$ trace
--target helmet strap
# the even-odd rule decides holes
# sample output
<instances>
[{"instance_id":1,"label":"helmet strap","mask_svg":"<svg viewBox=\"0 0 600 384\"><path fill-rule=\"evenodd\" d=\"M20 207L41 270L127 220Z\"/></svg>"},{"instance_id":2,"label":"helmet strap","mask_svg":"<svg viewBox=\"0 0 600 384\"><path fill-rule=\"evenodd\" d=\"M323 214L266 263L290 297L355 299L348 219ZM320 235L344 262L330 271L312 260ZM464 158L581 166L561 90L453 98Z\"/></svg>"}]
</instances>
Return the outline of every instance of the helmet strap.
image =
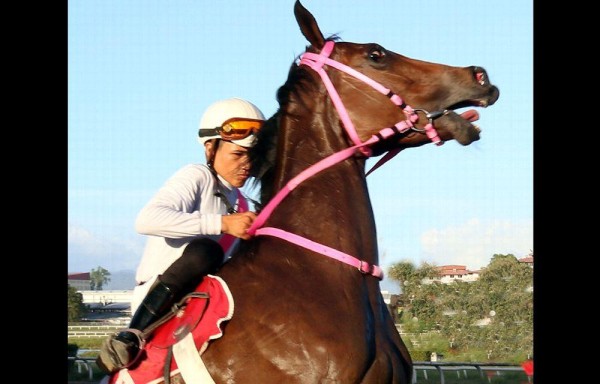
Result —
<instances>
[{"instance_id":1,"label":"helmet strap","mask_svg":"<svg viewBox=\"0 0 600 384\"><path fill-rule=\"evenodd\" d=\"M213 166L214 160L220 139L214 139L218 142L215 143L215 150L212 155L210 159L207 161L207 165L213 176L215 180L215 187L214 196L219 197L225 205L227 209L227 214L232 214L237 212L230 202L228 200L225 195L220 189L221 182L218 177L217 173Z\"/></svg>"},{"instance_id":2,"label":"helmet strap","mask_svg":"<svg viewBox=\"0 0 600 384\"><path fill-rule=\"evenodd\" d=\"M214 144L211 145L213 146L212 151L207 159L207 165L212 172L215 173L217 172L214 169L214 162L219 145L221 140L219 139L213 139L210 141Z\"/></svg>"}]
</instances>

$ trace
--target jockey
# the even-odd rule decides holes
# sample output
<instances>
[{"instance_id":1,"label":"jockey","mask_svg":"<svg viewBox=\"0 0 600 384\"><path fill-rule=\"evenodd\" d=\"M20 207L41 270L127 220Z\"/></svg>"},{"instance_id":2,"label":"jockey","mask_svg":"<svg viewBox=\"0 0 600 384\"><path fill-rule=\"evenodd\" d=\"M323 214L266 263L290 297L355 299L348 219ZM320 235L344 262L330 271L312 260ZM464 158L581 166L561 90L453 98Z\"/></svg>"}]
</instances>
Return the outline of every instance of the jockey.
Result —
<instances>
[{"instance_id":1,"label":"jockey","mask_svg":"<svg viewBox=\"0 0 600 384\"><path fill-rule=\"evenodd\" d=\"M136 281L131 306L133 315L129 326L106 339L97 359L98 366L109 374L130 366L140 357L145 341L142 331L169 312L173 305L195 289L206 274L214 274L230 256L239 238L246 240L251 237L246 232L256 217L255 213L247 210L247 202L239 191L249 177L248 149L256 144L256 134L265 122L263 114L253 103L237 98L231 98L216 102L208 107L201 118L198 134L198 140L205 150L206 164L194 164L186 165L170 177L139 213L135 224L137 232L148 236L143 256L136 272Z\"/></svg>"}]
</instances>

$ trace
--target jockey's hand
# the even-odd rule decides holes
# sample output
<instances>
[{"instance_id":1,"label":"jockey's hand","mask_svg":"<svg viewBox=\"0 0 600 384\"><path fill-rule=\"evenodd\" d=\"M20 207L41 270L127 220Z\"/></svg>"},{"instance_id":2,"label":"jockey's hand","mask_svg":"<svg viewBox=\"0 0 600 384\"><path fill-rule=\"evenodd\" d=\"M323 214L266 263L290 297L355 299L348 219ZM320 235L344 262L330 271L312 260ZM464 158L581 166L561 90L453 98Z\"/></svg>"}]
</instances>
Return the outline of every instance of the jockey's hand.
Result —
<instances>
[{"instance_id":1,"label":"jockey's hand","mask_svg":"<svg viewBox=\"0 0 600 384\"><path fill-rule=\"evenodd\" d=\"M247 240L251 238L247 231L253 222L256 218L256 214L253 212L248 211L248 212L229 214L231 215L223 215L221 220L222 228L222 233L224 233Z\"/></svg>"}]
</instances>

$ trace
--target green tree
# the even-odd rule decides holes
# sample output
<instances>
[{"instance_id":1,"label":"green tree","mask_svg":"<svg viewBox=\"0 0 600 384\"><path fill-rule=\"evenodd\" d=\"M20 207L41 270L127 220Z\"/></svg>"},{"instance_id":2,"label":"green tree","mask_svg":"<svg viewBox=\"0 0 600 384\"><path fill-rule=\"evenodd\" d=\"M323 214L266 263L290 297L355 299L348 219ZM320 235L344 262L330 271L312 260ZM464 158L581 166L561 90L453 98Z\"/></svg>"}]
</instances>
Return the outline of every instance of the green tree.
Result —
<instances>
[{"instance_id":1,"label":"green tree","mask_svg":"<svg viewBox=\"0 0 600 384\"><path fill-rule=\"evenodd\" d=\"M68 285L68 322L75 322L80 320L85 312L86 308L83 302L83 298L81 293L77 291L74 287Z\"/></svg>"},{"instance_id":2,"label":"green tree","mask_svg":"<svg viewBox=\"0 0 600 384\"><path fill-rule=\"evenodd\" d=\"M435 278L438 272L436 266L428 263L422 263L420 267L416 267L410 262L404 261L395 264L390 267L388 271L388 276L393 280L399 281L401 285L406 307L406 314L408 318L412 319L416 318L417 324L407 324L408 328L413 328L417 325L418 329L431 329L436 327L441 314L439 306L439 298L437 294L438 289L428 284L424 283L425 279L430 279Z\"/></svg>"},{"instance_id":3,"label":"green tree","mask_svg":"<svg viewBox=\"0 0 600 384\"><path fill-rule=\"evenodd\" d=\"M413 276L416 268L413 263L407 261L403 261L392 265L388 270L387 274L390 279L399 282L401 288L403 293L406 293L404 289L405 283L409 281Z\"/></svg>"},{"instance_id":4,"label":"green tree","mask_svg":"<svg viewBox=\"0 0 600 384\"><path fill-rule=\"evenodd\" d=\"M90 273L90 290L102 290L104 285L110 281L110 272L102 267L98 266L96 269L92 269Z\"/></svg>"},{"instance_id":5,"label":"green tree","mask_svg":"<svg viewBox=\"0 0 600 384\"><path fill-rule=\"evenodd\" d=\"M533 297L531 289L533 285L533 269L527 265L519 262L515 256L511 254L506 255L494 254L487 268L483 270L477 283L480 290L488 293L487 310L494 315L488 328L490 335L485 339L489 341L486 347L493 351L494 355L501 358L518 353L523 360L527 355L532 353L533 335Z\"/></svg>"},{"instance_id":6,"label":"green tree","mask_svg":"<svg viewBox=\"0 0 600 384\"><path fill-rule=\"evenodd\" d=\"M427 281L425 278L435 277L437 271L435 266L424 263L421 267L417 268L409 262L402 262L394 265L389 269L388 277L400 282L406 307L400 322L405 331L419 334L419 344L425 348L424 337L433 331L439 332L440 338L448 340L444 350L439 350L440 346L435 347L438 353L448 353L458 360L470 361L489 360L509 362L521 362L532 352L533 342L533 270L528 265L519 262L514 255L495 254L486 268L483 269L478 280L470 283L458 281L448 284ZM436 345L445 345L436 338ZM418 356L424 351L416 350ZM408 342L409 351L413 346ZM427 348L433 348L428 343Z\"/></svg>"}]
</instances>

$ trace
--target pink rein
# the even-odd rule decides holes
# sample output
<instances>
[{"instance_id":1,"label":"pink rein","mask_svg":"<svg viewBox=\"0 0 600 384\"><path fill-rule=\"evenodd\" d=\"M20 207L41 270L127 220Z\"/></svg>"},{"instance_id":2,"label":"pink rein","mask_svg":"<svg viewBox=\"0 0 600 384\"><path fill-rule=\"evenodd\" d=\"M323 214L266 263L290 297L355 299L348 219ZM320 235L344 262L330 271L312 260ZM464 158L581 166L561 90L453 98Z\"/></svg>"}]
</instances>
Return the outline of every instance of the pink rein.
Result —
<instances>
[{"instance_id":1,"label":"pink rein","mask_svg":"<svg viewBox=\"0 0 600 384\"><path fill-rule=\"evenodd\" d=\"M406 131L414 127L414 123L419 119L413 108L404 104L400 97L378 83L350 67L329 58L335 43L328 40L319 54L306 52L301 56L300 65L307 65L317 72L323 81L348 135L355 145L333 154L321 160L300 173L289 181L269 202L261 211L247 232L252 235L268 235L277 237L357 268L362 273L374 276L381 280L385 276L380 266L374 265L332 248L278 228L268 227L261 228L276 207L286 196L302 182L320 172L350 157L359 151L367 157L371 155L371 150L368 146L376 142ZM342 71L364 82L383 94L389 97L392 102L403 109L407 119L397 123L392 127L385 128L364 142L360 141L354 126L338 93L327 74L323 68L325 64ZM442 143L430 120L425 129L427 136L438 145ZM394 151L389 153L374 166L369 173L395 155L399 151Z\"/></svg>"}]
</instances>

